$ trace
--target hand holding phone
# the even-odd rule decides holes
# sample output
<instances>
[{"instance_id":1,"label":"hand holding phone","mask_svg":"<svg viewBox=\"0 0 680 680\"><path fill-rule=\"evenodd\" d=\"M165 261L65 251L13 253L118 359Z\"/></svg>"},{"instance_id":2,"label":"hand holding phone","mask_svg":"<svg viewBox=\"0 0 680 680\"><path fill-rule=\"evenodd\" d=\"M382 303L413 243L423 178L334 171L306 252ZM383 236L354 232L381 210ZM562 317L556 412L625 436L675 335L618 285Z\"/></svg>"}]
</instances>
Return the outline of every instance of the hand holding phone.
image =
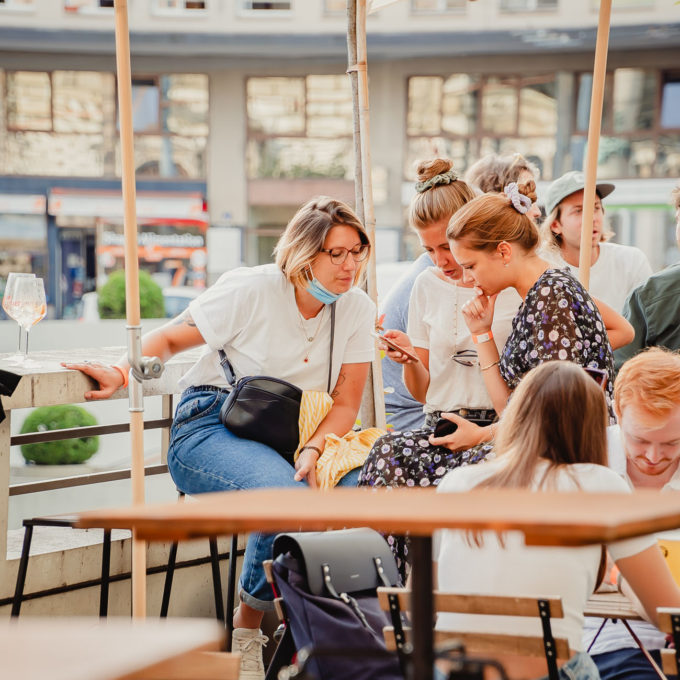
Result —
<instances>
[{"instance_id":1,"label":"hand holding phone","mask_svg":"<svg viewBox=\"0 0 680 680\"><path fill-rule=\"evenodd\" d=\"M406 356L409 359L413 361L419 361L419 357L413 352L402 347L392 340L376 332L372 334L381 341L385 343L388 347L394 351L400 352Z\"/></svg>"},{"instance_id":2,"label":"hand holding phone","mask_svg":"<svg viewBox=\"0 0 680 680\"><path fill-rule=\"evenodd\" d=\"M437 438L447 436L454 433L458 428L458 424L450 420L444 418L440 418L437 422L434 429L433 435Z\"/></svg>"}]
</instances>

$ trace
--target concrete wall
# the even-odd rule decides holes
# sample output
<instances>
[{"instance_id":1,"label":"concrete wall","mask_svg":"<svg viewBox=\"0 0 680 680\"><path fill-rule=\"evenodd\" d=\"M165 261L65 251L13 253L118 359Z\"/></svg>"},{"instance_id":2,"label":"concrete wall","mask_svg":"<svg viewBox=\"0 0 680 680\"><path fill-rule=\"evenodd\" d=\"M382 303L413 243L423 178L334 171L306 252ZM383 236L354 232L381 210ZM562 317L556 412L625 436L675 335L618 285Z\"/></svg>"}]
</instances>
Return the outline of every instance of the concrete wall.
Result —
<instances>
[{"instance_id":1,"label":"concrete wall","mask_svg":"<svg viewBox=\"0 0 680 680\"><path fill-rule=\"evenodd\" d=\"M237 34L277 34L281 33L322 34L344 33L346 24L343 13L331 15L325 12L323 0L293 0L290 12L244 12L240 0L208 0L206 11L159 12L154 9L154 2L129 2L129 21L131 30L163 33L176 31L188 34L214 33ZM491 25L496 29L511 29L523 31L544 27L591 27L597 25L598 3L591 0L561 1L556 10L512 13L505 13L500 10L500 3L487 0L465 3L463 9L446 13L419 13L412 11L410 0L402 0L368 17L368 32L375 34L409 31L420 32L433 32L453 29L463 31L488 30ZM3 24L19 27L41 25L56 31L70 30L105 31L112 29L113 14L112 10L93 10L77 12L64 12L63 0L35 0L32 8L24 11L1 10ZM628 25L668 21L674 14L674 0L640 0L625 7L614 6L612 20L613 25Z\"/></svg>"}]
</instances>

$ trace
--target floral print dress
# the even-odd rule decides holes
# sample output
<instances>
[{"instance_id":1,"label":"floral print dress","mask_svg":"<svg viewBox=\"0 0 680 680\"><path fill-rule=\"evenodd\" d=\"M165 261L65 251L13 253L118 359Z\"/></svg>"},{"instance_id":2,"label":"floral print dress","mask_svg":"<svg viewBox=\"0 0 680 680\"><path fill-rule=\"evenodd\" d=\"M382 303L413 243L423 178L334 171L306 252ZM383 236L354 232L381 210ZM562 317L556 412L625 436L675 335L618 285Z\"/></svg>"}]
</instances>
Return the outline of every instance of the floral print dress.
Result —
<instances>
[{"instance_id":1,"label":"floral print dress","mask_svg":"<svg viewBox=\"0 0 680 680\"><path fill-rule=\"evenodd\" d=\"M512 331L501 353L499 367L502 377L511 389L515 388L526 373L539 364L552 360L568 360L583 366L604 370L607 374L606 397L612 421L613 417L612 403L614 372L613 354L599 310L583 287L567 270L547 269L529 291L512 324ZM448 472L455 468L484 461L493 458L493 445L488 443L463 451L453 452L446 448L429 445L428 438L434 427L426 427L418 430L389 433L376 441L363 467L359 481L360 486L383 487L424 487L437 486ZM409 570L409 537L388 535L387 540L395 557L401 576L405 580Z\"/></svg>"},{"instance_id":2,"label":"floral print dress","mask_svg":"<svg viewBox=\"0 0 680 680\"><path fill-rule=\"evenodd\" d=\"M513 328L501 354L499 367L501 375L510 388L514 389L527 372L538 365L551 360L568 360L585 367L603 370L607 375L605 394L610 413L611 424L615 423L612 406L614 377L614 363L613 354L600 312L588 293L567 269L548 269L539 278L529 291L522 306L513 320Z\"/></svg>"}]
</instances>

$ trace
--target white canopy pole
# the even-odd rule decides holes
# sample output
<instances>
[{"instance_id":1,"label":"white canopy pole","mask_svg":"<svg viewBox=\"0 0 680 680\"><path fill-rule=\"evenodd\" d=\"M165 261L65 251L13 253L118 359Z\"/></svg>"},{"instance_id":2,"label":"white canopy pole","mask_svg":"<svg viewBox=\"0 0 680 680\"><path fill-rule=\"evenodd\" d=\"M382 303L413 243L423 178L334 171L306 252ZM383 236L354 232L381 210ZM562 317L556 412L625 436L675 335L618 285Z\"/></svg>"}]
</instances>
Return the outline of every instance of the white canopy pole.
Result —
<instances>
[{"instance_id":1,"label":"white canopy pole","mask_svg":"<svg viewBox=\"0 0 680 680\"><path fill-rule=\"evenodd\" d=\"M593 224L593 209L596 193L597 167L605 81L612 0L600 0L600 5L592 88L589 127L587 143L587 154L585 168L585 185L583 201L582 224L579 261L579 279L583 286L588 290L590 274Z\"/></svg>"},{"instance_id":2,"label":"white canopy pole","mask_svg":"<svg viewBox=\"0 0 680 680\"><path fill-rule=\"evenodd\" d=\"M125 268L126 290L126 315L128 331L128 358L132 358L130 335L141 336L137 236L135 174L133 143L131 76L127 0L115 0L115 21L117 76L122 166L122 190L124 206ZM131 372L129 383L130 400L131 470L132 504L144 504L144 484L143 401L141 382ZM133 530L132 551L132 613L134 618L144 618L146 614L146 543L137 539Z\"/></svg>"}]
</instances>

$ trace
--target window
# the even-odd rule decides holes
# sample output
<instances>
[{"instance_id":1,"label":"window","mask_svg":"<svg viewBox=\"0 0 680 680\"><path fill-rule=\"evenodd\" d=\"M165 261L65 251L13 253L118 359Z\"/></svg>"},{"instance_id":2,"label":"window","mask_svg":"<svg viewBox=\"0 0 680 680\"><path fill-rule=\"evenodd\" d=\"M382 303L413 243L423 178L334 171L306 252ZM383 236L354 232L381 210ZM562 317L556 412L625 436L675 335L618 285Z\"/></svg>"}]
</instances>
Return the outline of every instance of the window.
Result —
<instances>
[{"instance_id":1,"label":"window","mask_svg":"<svg viewBox=\"0 0 680 680\"><path fill-rule=\"evenodd\" d=\"M248 147L247 152L248 177L253 178L305 178L318 177L350 179L353 171L352 122L352 103L349 81L345 75L314 75L305 77L249 78L247 84Z\"/></svg>"},{"instance_id":2,"label":"window","mask_svg":"<svg viewBox=\"0 0 680 680\"><path fill-rule=\"evenodd\" d=\"M207 0L154 0L153 11L159 14L182 14L199 12L200 13L206 10Z\"/></svg>"},{"instance_id":3,"label":"window","mask_svg":"<svg viewBox=\"0 0 680 680\"><path fill-rule=\"evenodd\" d=\"M0 90L7 94L0 117L0 156L4 159L3 172L8 174L95 177L113 177L120 173L115 82L113 73L81 71L32 72L28 71L0 72ZM133 117L138 173L149 176L205 178L205 159L208 130L208 78L200 74L176 74L145 78L133 77Z\"/></svg>"},{"instance_id":4,"label":"window","mask_svg":"<svg viewBox=\"0 0 680 680\"><path fill-rule=\"evenodd\" d=\"M205 177L205 158L208 130L208 76L197 74L179 74L147 77L132 77L132 90L133 127L135 134L135 160L137 164L137 173L142 175L166 177Z\"/></svg>"},{"instance_id":5,"label":"window","mask_svg":"<svg viewBox=\"0 0 680 680\"><path fill-rule=\"evenodd\" d=\"M627 68L615 70L613 81L613 129L614 133L627 132L632 132L636 130L650 130L654 125L655 103L657 88L657 82L656 73L640 69Z\"/></svg>"},{"instance_id":6,"label":"window","mask_svg":"<svg viewBox=\"0 0 680 680\"><path fill-rule=\"evenodd\" d=\"M603 179L634 177L676 177L680 162L680 117L678 113L680 102L680 72L660 72L655 70L634 68L621 68L607 74L601 136L598 153L598 176ZM586 151L592 81L592 74L583 74L578 77L576 102L575 131L571 141L571 153L574 167L581 167Z\"/></svg>"},{"instance_id":7,"label":"window","mask_svg":"<svg viewBox=\"0 0 680 680\"><path fill-rule=\"evenodd\" d=\"M662 99L660 117L660 123L662 128L667 129L680 129L680 70L673 72L667 72L662 75Z\"/></svg>"},{"instance_id":8,"label":"window","mask_svg":"<svg viewBox=\"0 0 680 680\"><path fill-rule=\"evenodd\" d=\"M413 0L411 5L413 13L426 13L439 14L453 12L463 12L465 11L468 0Z\"/></svg>"},{"instance_id":9,"label":"window","mask_svg":"<svg viewBox=\"0 0 680 680\"><path fill-rule=\"evenodd\" d=\"M413 163L420 159L441 155L451 158L457 171L462 172L479 157L488 153L508 154L520 151L541 169L541 179L550 179L556 147L557 109L555 84L553 76L540 76L531 78L486 76L473 76L466 74L454 74L446 78L428 76L410 78L408 85L407 143L405 177L410 180L414 179Z\"/></svg>"},{"instance_id":10,"label":"window","mask_svg":"<svg viewBox=\"0 0 680 680\"><path fill-rule=\"evenodd\" d=\"M9 72L7 78L7 124L9 129L18 130L34 130L41 131L52 130L51 109L51 81L48 73L24 71L20 72Z\"/></svg>"},{"instance_id":11,"label":"window","mask_svg":"<svg viewBox=\"0 0 680 680\"><path fill-rule=\"evenodd\" d=\"M292 0L241 0L241 6L243 11L257 13L263 13L275 11L280 12L289 12L292 8Z\"/></svg>"},{"instance_id":12,"label":"window","mask_svg":"<svg viewBox=\"0 0 680 680\"><path fill-rule=\"evenodd\" d=\"M327 15L337 15L342 14L344 15L347 9L347 0L324 0L324 13Z\"/></svg>"},{"instance_id":13,"label":"window","mask_svg":"<svg viewBox=\"0 0 680 680\"><path fill-rule=\"evenodd\" d=\"M500 0L499 10L504 13L527 12L551 11L558 9L558 0Z\"/></svg>"},{"instance_id":14,"label":"window","mask_svg":"<svg viewBox=\"0 0 680 680\"><path fill-rule=\"evenodd\" d=\"M34 8L34 0L0 0L0 10L5 9L20 10L29 10Z\"/></svg>"},{"instance_id":15,"label":"window","mask_svg":"<svg viewBox=\"0 0 680 680\"><path fill-rule=\"evenodd\" d=\"M65 11L73 13L97 13L101 11L108 13L108 10L112 10L114 6L114 0L64 0L64 7Z\"/></svg>"}]
</instances>

